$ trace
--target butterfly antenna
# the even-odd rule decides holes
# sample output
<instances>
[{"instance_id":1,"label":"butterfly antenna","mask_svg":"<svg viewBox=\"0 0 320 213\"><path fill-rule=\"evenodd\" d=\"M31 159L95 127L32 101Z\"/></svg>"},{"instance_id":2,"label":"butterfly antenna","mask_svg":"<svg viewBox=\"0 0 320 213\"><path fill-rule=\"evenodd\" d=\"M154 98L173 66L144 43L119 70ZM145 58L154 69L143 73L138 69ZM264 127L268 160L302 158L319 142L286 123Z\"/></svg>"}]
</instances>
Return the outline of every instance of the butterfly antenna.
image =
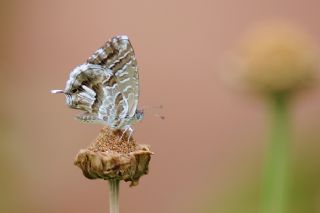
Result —
<instances>
[{"instance_id":1,"label":"butterfly antenna","mask_svg":"<svg viewBox=\"0 0 320 213\"><path fill-rule=\"evenodd\" d=\"M143 106L142 109L143 111L147 110L145 111L149 112L149 109L163 109L163 105L160 105L156 106ZM153 113L154 116L159 118L163 120L165 119L165 116L162 115L158 113Z\"/></svg>"},{"instance_id":2,"label":"butterfly antenna","mask_svg":"<svg viewBox=\"0 0 320 213\"><path fill-rule=\"evenodd\" d=\"M157 114L152 114L156 117L158 117L163 120L165 119L165 116L161 115L156 113Z\"/></svg>"},{"instance_id":3,"label":"butterfly antenna","mask_svg":"<svg viewBox=\"0 0 320 213\"><path fill-rule=\"evenodd\" d=\"M150 106L146 105L142 107L142 110L149 109L163 109L163 105L154 106Z\"/></svg>"}]
</instances>

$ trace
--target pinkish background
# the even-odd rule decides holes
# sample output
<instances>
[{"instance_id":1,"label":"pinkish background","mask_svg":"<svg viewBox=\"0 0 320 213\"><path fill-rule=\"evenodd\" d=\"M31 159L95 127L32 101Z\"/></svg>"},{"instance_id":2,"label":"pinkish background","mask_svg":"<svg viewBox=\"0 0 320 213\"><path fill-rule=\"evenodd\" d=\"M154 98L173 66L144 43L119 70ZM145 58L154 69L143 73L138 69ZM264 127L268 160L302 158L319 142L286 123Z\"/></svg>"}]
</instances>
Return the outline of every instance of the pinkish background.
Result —
<instances>
[{"instance_id":1,"label":"pinkish background","mask_svg":"<svg viewBox=\"0 0 320 213\"><path fill-rule=\"evenodd\" d=\"M152 111L146 115L145 120L135 126L135 138L140 143L150 144L155 153L150 164L150 174L142 178L139 186L130 189L128 183L121 184L120 211L134 213L141 212L164 213L224 212L215 209L227 204L243 211L256 213L255 207L258 190L251 191L251 186L259 183L265 143L267 111L264 101L232 91L220 79L223 59L247 30L266 21L273 20L284 21L298 26L310 35L318 46L320 41L320 0L264 0L260 1L244 0L152 1L103 1L99 0L85 1L14 0L6 2L1 0L1 43L0 56L1 79L1 111L0 166L1 170L0 185L0 212L53 212L108 212L108 183L100 180L87 180L72 163L78 150L87 146L96 136L102 126L81 124L73 119L77 112L66 107L62 96L49 94L50 89L63 89L70 71L77 65L81 64L99 47L114 35L127 34L130 38L135 50L140 72L141 88L140 106L162 104L165 108L159 112L167 117L164 121L152 116ZM295 140L292 146L295 161L306 160L303 169L310 168L311 173L306 175L307 180L319 180L320 168L319 162L320 111L320 86L298 96L292 105L295 135ZM320 184L309 186L313 190L310 212L320 212ZM295 191L298 201L310 198L299 191ZM240 200L247 194L252 194L253 199Z\"/></svg>"}]
</instances>

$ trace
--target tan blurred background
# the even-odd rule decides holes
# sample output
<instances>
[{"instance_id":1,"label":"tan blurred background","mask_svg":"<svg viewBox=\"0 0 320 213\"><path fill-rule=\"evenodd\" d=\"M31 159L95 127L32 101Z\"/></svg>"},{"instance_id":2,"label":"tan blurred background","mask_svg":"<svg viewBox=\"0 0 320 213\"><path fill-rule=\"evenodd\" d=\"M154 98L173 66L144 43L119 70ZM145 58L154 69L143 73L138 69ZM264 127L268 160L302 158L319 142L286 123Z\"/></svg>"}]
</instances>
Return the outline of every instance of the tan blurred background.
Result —
<instances>
[{"instance_id":1,"label":"tan blurred background","mask_svg":"<svg viewBox=\"0 0 320 213\"><path fill-rule=\"evenodd\" d=\"M259 1L247 0L149 1L103 1L99 0L85 1L12 0L1 2L1 47L0 52L1 84L0 165L1 169L0 186L0 212L108 212L108 184L100 180L90 181L83 177L79 168L72 164L78 150L87 146L96 136L102 126L81 124L72 118L79 112L66 108L64 97L50 94L49 89L63 89L69 73L75 66L84 62L92 52L114 35L127 34L130 38L135 50L140 71L141 89L140 106L164 104L164 110L159 112L167 117L164 121L147 114L144 121L135 126L135 137L139 143L149 143L155 153L150 163L150 174L142 178L139 186L132 188L126 183L121 185L120 212L186 213L199 212L257 212L256 208L259 191L255 185L259 183L265 143L266 109L263 101L229 90L220 79L223 59L234 46L245 31L258 24L270 20L284 21L296 25L313 37L316 45L320 46L319 0L300 1L296 0L267 0ZM295 189L296 203L302 202L302 207L295 208L297 212L320 212L319 162L320 110L320 86L297 97L292 110L294 118L295 140L293 146L294 166L303 168L305 176L295 179L302 187ZM222 210L227 206L238 210Z\"/></svg>"}]
</instances>

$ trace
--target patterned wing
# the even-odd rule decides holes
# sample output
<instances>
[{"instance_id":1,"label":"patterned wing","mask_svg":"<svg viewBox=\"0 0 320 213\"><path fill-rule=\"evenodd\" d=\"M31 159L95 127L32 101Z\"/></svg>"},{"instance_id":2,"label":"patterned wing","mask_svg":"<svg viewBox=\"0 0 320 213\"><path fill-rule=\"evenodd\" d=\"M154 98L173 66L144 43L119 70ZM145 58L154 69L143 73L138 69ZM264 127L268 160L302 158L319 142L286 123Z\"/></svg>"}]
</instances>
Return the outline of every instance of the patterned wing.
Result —
<instances>
[{"instance_id":1,"label":"patterned wing","mask_svg":"<svg viewBox=\"0 0 320 213\"><path fill-rule=\"evenodd\" d=\"M116 84L122 96L122 101L126 102L127 114L128 117L133 117L136 111L138 105L139 89L139 80L137 64L135 57L134 51L129 40L127 36L117 36L106 42L104 46L97 50L87 61L88 63L100 65L108 69L112 70L114 77L111 77L109 82L110 86Z\"/></svg>"},{"instance_id":2,"label":"patterned wing","mask_svg":"<svg viewBox=\"0 0 320 213\"><path fill-rule=\"evenodd\" d=\"M103 117L100 118L105 122L107 122L110 127L113 128L121 128L125 126L126 117L128 113L128 105L127 101L123 96L116 82L116 77L112 76L109 81L104 84L104 90L105 98L104 98L99 110L99 114Z\"/></svg>"}]
</instances>

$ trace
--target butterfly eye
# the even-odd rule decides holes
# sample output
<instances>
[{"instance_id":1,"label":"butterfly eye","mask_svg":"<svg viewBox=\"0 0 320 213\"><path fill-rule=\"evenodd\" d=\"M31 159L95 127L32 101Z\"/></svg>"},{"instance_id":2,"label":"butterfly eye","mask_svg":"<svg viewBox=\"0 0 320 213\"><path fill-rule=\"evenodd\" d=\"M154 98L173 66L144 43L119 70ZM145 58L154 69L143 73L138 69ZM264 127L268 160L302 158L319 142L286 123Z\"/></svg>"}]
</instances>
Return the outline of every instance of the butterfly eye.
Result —
<instances>
[{"instance_id":1,"label":"butterfly eye","mask_svg":"<svg viewBox=\"0 0 320 213\"><path fill-rule=\"evenodd\" d=\"M75 88L71 90L72 93L76 93L78 90L79 89Z\"/></svg>"}]
</instances>

